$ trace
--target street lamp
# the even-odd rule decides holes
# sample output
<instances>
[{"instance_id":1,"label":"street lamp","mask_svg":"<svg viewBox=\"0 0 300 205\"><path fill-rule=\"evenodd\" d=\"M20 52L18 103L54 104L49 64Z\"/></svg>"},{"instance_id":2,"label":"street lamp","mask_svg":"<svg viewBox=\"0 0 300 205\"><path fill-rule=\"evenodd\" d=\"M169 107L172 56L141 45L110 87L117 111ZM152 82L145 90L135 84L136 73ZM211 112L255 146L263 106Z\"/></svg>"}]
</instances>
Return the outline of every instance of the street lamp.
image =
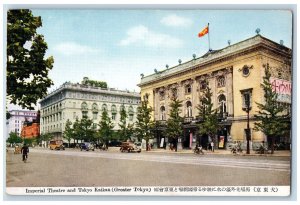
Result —
<instances>
[{"instance_id":1,"label":"street lamp","mask_svg":"<svg viewBox=\"0 0 300 205\"><path fill-rule=\"evenodd\" d=\"M250 154L250 142L251 136L249 122L249 113L251 108L250 107L250 95L248 92L245 96L246 111L247 113L247 127L246 132L247 148L247 154Z\"/></svg>"}]
</instances>

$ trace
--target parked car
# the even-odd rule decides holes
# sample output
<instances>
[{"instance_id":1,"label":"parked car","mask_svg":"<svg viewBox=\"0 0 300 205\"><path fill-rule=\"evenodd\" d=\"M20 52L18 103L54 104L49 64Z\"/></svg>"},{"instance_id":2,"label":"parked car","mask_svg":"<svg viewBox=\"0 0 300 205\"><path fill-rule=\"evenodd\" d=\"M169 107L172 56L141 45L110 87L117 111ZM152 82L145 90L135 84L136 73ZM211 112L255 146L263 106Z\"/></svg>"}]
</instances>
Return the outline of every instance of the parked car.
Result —
<instances>
[{"instance_id":1,"label":"parked car","mask_svg":"<svg viewBox=\"0 0 300 205\"><path fill-rule=\"evenodd\" d=\"M50 150L65 150L65 148L63 144L63 141L61 140L51 140L49 144L50 148Z\"/></svg>"},{"instance_id":2,"label":"parked car","mask_svg":"<svg viewBox=\"0 0 300 205\"><path fill-rule=\"evenodd\" d=\"M95 149L94 145L90 143L88 143L84 142L86 143L82 143L80 144L80 148L81 152L83 150L89 151L90 150L94 151Z\"/></svg>"},{"instance_id":3,"label":"parked car","mask_svg":"<svg viewBox=\"0 0 300 205\"><path fill-rule=\"evenodd\" d=\"M139 142L134 143L130 142L122 142L120 149L121 152L136 152L140 153L141 151L141 143Z\"/></svg>"}]
</instances>

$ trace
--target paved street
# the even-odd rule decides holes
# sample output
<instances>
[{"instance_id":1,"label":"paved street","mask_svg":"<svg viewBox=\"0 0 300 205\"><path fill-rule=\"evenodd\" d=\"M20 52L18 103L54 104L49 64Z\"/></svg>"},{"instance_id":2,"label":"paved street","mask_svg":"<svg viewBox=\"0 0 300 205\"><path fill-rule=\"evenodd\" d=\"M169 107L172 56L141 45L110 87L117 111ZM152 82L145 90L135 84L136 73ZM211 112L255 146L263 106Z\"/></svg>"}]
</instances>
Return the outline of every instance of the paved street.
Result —
<instances>
[{"instance_id":1,"label":"paved street","mask_svg":"<svg viewBox=\"0 0 300 205\"><path fill-rule=\"evenodd\" d=\"M13 150L9 150L7 154L7 168L6 166L7 177L6 182L8 187L60 186L189 186L242 186L247 185L251 186L258 185L290 185L290 157L241 156L208 154L202 155L171 153L147 152L137 153L122 153L115 151L101 151L89 152L76 150L72 149L63 151L53 151L46 149L31 149L28 162L24 164L21 159L21 155L13 154Z\"/></svg>"}]
</instances>

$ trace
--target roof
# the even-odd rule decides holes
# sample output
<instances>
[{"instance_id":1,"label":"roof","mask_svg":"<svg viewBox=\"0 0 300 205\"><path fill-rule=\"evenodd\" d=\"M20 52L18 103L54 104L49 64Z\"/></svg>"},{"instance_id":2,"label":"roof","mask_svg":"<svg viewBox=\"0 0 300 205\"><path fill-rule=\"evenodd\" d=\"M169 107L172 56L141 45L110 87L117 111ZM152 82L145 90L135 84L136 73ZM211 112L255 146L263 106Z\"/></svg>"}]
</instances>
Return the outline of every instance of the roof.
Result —
<instances>
[{"instance_id":1,"label":"roof","mask_svg":"<svg viewBox=\"0 0 300 205\"><path fill-rule=\"evenodd\" d=\"M106 88L96 87L88 85L79 84L79 83L76 84L68 82L66 82L57 89L50 93L44 98L38 103L40 103L57 94L64 90L82 91L85 92L101 94L115 95L119 96L123 96L140 98L140 94L136 92L131 92L127 90L119 90L112 88Z\"/></svg>"},{"instance_id":2,"label":"roof","mask_svg":"<svg viewBox=\"0 0 300 205\"><path fill-rule=\"evenodd\" d=\"M218 50L210 50L200 57L199 57L175 66L171 68L166 69L150 75L142 77L139 85L140 87L144 85L158 81L164 78L172 76L188 70L200 65L204 65L218 59L221 59L235 54L256 46L261 45L265 45L267 49L272 49L282 53L282 54L289 55L291 54L291 49L277 43L273 41L258 34L253 37L247 39Z\"/></svg>"}]
</instances>

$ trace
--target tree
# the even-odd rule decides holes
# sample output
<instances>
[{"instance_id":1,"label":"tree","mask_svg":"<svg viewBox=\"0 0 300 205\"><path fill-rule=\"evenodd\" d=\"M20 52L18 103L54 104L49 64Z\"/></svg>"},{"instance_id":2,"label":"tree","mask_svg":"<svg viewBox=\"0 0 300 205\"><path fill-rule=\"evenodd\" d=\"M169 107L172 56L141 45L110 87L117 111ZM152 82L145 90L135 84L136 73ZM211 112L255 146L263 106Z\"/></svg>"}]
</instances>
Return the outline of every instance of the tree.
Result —
<instances>
[{"instance_id":1,"label":"tree","mask_svg":"<svg viewBox=\"0 0 300 205\"><path fill-rule=\"evenodd\" d=\"M73 135L74 142L75 144L75 139L77 144L78 142L78 140L81 139L80 132L80 122L77 116L76 119L73 125L74 137Z\"/></svg>"},{"instance_id":2,"label":"tree","mask_svg":"<svg viewBox=\"0 0 300 205\"><path fill-rule=\"evenodd\" d=\"M11 118L11 114L8 110L6 105L6 120L9 120Z\"/></svg>"},{"instance_id":3,"label":"tree","mask_svg":"<svg viewBox=\"0 0 300 205\"><path fill-rule=\"evenodd\" d=\"M42 143L40 142L45 141L48 145L48 141L51 140L52 137L50 133L46 133L39 135L38 139L37 137L38 143Z\"/></svg>"},{"instance_id":4,"label":"tree","mask_svg":"<svg viewBox=\"0 0 300 205\"><path fill-rule=\"evenodd\" d=\"M106 109L103 109L102 116L101 114L101 119L99 123L99 130L97 134L98 136L104 144L108 147L109 140L111 140L113 135L114 131L113 132L114 125L111 120L111 119L108 115L108 113Z\"/></svg>"},{"instance_id":5,"label":"tree","mask_svg":"<svg viewBox=\"0 0 300 205\"><path fill-rule=\"evenodd\" d=\"M14 132L10 132L9 137L6 141L7 142L11 144L18 143L22 143L22 139L18 134Z\"/></svg>"},{"instance_id":6,"label":"tree","mask_svg":"<svg viewBox=\"0 0 300 205\"><path fill-rule=\"evenodd\" d=\"M45 59L44 58L47 48L48 50L47 44L44 40L43 35L37 34L37 29L42 26L42 21L40 16L36 17L32 14L31 10L25 9L19 10L9 10L7 17L7 95L11 103L19 105L32 110L38 99L45 97L47 93L47 89L53 84L52 80L48 78L48 72L52 69L54 61L52 56Z\"/></svg>"},{"instance_id":7,"label":"tree","mask_svg":"<svg viewBox=\"0 0 300 205\"><path fill-rule=\"evenodd\" d=\"M133 125L131 124L127 124L127 122L126 120L128 116L125 109L121 109L120 112L120 123L118 124L120 128L119 132L118 130L119 140L124 141L125 141L131 137L133 133Z\"/></svg>"},{"instance_id":8,"label":"tree","mask_svg":"<svg viewBox=\"0 0 300 205\"><path fill-rule=\"evenodd\" d=\"M107 83L105 81L101 81L91 80L86 77L84 77L84 79L82 83L84 85L90 85L95 87L106 88L107 88Z\"/></svg>"},{"instance_id":9,"label":"tree","mask_svg":"<svg viewBox=\"0 0 300 205\"><path fill-rule=\"evenodd\" d=\"M210 137L213 142L215 141L215 137L216 133L219 128L218 119L218 109L213 109L212 97L212 93L210 88L208 87L210 86L206 86L206 87L203 94L200 98L200 103L197 107L198 111L199 111L199 115L202 119L202 121L199 125L199 133L202 135L206 134ZM205 84L208 85L208 83Z\"/></svg>"},{"instance_id":10,"label":"tree","mask_svg":"<svg viewBox=\"0 0 300 205\"><path fill-rule=\"evenodd\" d=\"M167 126L165 131L165 135L170 139L172 139L175 148L175 152L177 152L178 138L182 135L183 131L182 125L183 121L183 119L180 115L181 112L182 102L177 99L177 97L173 97L171 103L169 104L170 110L169 118L168 118L167 122Z\"/></svg>"},{"instance_id":11,"label":"tree","mask_svg":"<svg viewBox=\"0 0 300 205\"><path fill-rule=\"evenodd\" d=\"M154 136L152 132L154 122L151 120L151 113L153 110L151 106L148 106L148 95L146 94L143 101L142 101L140 106L137 109L137 116L136 127L135 131L139 141L143 138L146 142L146 151L150 150L149 149L149 141L151 138L152 140Z\"/></svg>"},{"instance_id":12,"label":"tree","mask_svg":"<svg viewBox=\"0 0 300 205\"><path fill-rule=\"evenodd\" d=\"M77 137L76 138L78 142L78 139L89 142L93 140L95 136L95 130L93 128L93 121L87 117L83 117L79 122L79 120L75 121L74 125L73 127L75 128L74 131L74 135L79 136Z\"/></svg>"},{"instance_id":13,"label":"tree","mask_svg":"<svg viewBox=\"0 0 300 205\"><path fill-rule=\"evenodd\" d=\"M270 82L271 72L270 74L269 64L264 65L265 71L265 75L263 78L263 82L261 85L264 91L264 95L265 103L263 104L256 102L259 110L257 115L254 115L256 122L253 124L255 125L254 130L263 132L265 135L271 139L271 153L274 154L274 147L275 137L283 135L290 130L290 116L286 109L278 102L278 94L272 89L272 85ZM286 112L288 114L283 114Z\"/></svg>"},{"instance_id":14,"label":"tree","mask_svg":"<svg viewBox=\"0 0 300 205\"><path fill-rule=\"evenodd\" d=\"M66 138L68 142L68 147L70 147L70 143L71 139L75 138L74 137L74 129L70 126L72 126L72 122L68 119L65 126L64 136L65 140Z\"/></svg>"}]
</instances>

